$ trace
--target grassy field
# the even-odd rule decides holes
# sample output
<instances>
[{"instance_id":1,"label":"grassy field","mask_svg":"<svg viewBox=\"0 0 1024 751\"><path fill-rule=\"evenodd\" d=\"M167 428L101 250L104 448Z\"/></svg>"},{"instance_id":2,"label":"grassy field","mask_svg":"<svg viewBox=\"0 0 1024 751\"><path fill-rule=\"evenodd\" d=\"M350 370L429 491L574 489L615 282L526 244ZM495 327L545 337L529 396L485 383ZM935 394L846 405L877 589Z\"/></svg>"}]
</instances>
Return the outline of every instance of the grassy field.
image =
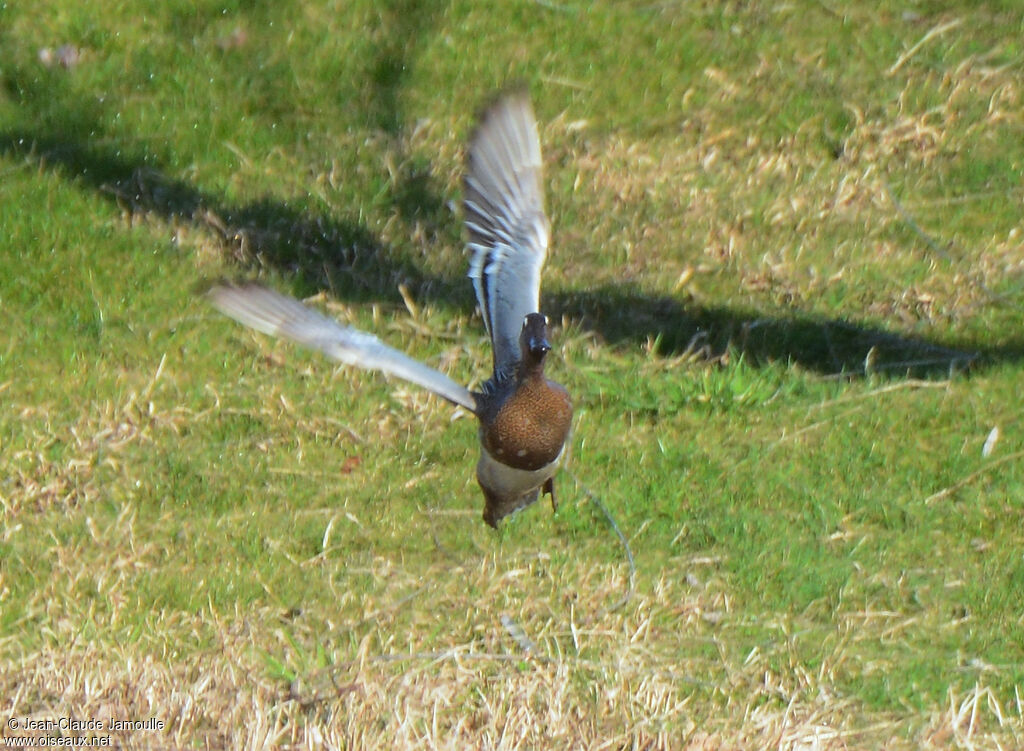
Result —
<instances>
[{"instance_id":1,"label":"grassy field","mask_svg":"<svg viewBox=\"0 0 1024 751\"><path fill-rule=\"evenodd\" d=\"M504 5L428 2L79 2L0 3L0 567L0 713L5 737L40 735L24 719L160 720L163 728L112 731L123 748L1017 748L1024 742L1024 11L1013 2L512 2ZM196 288L218 276L258 278L379 336L469 384L484 380L491 357L466 274L459 202L462 151L478 105L516 78L530 86L541 123L553 239L542 304L555 323L552 374L572 392L578 413L557 516L541 503L494 532L482 524L473 418L407 385L344 368L232 324L197 299Z\"/></svg>"}]
</instances>

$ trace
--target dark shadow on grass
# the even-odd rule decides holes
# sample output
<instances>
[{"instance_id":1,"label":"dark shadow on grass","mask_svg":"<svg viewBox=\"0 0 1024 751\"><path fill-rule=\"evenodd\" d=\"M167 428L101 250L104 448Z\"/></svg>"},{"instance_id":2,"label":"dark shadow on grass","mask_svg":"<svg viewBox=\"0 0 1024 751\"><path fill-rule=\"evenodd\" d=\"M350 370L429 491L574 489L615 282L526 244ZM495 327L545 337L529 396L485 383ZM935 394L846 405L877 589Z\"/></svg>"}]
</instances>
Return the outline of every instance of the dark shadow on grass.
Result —
<instances>
[{"instance_id":1,"label":"dark shadow on grass","mask_svg":"<svg viewBox=\"0 0 1024 751\"><path fill-rule=\"evenodd\" d=\"M785 362L825 375L855 376L873 373L922 378L942 378L999 362L1024 360L1024 338L1017 338L996 346L981 346L969 341L938 341L923 337L894 333L843 319L831 319L795 311L786 316L766 316L758 311L687 305L675 298L652 295L623 284L579 292L545 295L546 312L555 317L563 315L581 322L584 328L598 332L608 341L655 342L658 353L669 356L692 352L713 356L728 351L741 355L750 363Z\"/></svg>"},{"instance_id":2,"label":"dark shadow on grass","mask_svg":"<svg viewBox=\"0 0 1024 751\"><path fill-rule=\"evenodd\" d=\"M326 286L336 298L357 302L401 300L397 286L405 283L418 299L446 308L467 310L474 304L469 283L461 276L446 278L425 273L415 262L383 244L362 223L306 214L281 202L266 200L235 207L185 181L169 177L143 158L131 159L125 153L26 132L0 132L0 153L9 158L21 158L57 173L108 198L125 212L156 215L169 222L210 228L249 274L267 266L294 275L297 294L312 294ZM730 349L753 364L780 360L823 374L857 375L872 372L936 379L988 364L1024 359L1024 339L1016 339L995 347L980 347L969 341L939 341L899 334L849 321L816 317L797 312L785 317L761 315L758 311L692 306L670 297L653 295L621 284L582 291L545 293L544 310L555 317L567 315L610 342L637 345L655 339L659 353L669 356L695 350L713 356Z\"/></svg>"},{"instance_id":3,"label":"dark shadow on grass","mask_svg":"<svg viewBox=\"0 0 1024 751\"><path fill-rule=\"evenodd\" d=\"M298 281L297 294L311 294L325 287L340 298L361 302L377 300L401 301L398 285L407 285L418 298L456 300L469 305L472 298L468 283L425 273L410 260L377 239L362 223L323 216L312 216L285 203L266 199L243 205L233 205L185 181L171 177L153 165L153 159L127 157L125 151L99 148L56 137L15 131L0 134L0 153L8 157L21 157L45 169L50 169L104 196L126 213L155 215L169 223L190 224L210 230L222 240L226 252L251 272L265 266L292 274Z\"/></svg>"}]
</instances>

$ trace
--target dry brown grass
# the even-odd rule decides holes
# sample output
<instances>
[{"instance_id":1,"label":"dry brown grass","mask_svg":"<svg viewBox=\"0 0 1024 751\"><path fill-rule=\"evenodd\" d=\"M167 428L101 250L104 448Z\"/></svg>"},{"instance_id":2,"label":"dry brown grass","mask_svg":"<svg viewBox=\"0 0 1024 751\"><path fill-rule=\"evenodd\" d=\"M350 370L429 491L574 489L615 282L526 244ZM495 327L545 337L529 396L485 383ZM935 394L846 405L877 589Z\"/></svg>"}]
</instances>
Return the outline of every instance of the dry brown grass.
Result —
<instances>
[{"instance_id":1,"label":"dry brown grass","mask_svg":"<svg viewBox=\"0 0 1024 751\"><path fill-rule=\"evenodd\" d=\"M169 411L157 411L150 397L163 372L165 359L160 360L151 379L128 394L122 403L105 402L89 405L85 413L69 422L66 415L56 415L50 408L30 404L14 405L18 418L25 426L38 426L28 432L22 446L5 457L8 481L0 495L0 507L9 522L23 513L43 513L55 508L67 510L96 501L103 493L96 476L97 471L120 471L119 453L128 444L152 440L151 431L159 427L173 427L190 415L190 410L179 408Z\"/></svg>"},{"instance_id":2,"label":"dry brown grass","mask_svg":"<svg viewBox=\"0 0 1024 751\"><path fill-rule=\"evenodd\" d=\"M154 645L119 644L120 614L93 617L89 636L82 633L84 613L63 596L64 614L54 612L45 647L22 652L10 643L0 677L0 714L13 717L158 718L166 724L164 731L114 732L117 743L126 748L183 747L218 748L605 748L686 749L1011 748L1024 739L1020 701L1008 702L981 685L922 716L876 715L830 691L830 672L844 661L849 640L866 621L848 627L819 671L812 673L796 665L781 673L771 668L779 656L754 651L739 660L720 655L679 661L700 641L716 644L730 640L728 595L711 585L673 583L669 579L641 582L640 593L622 612L589 621L584 612L596 610L624 584L615 566L585 570L567 563L550 588L534 584L544 560L510 560L488 555L456 570L446 585L430 587L415 599L378 604L362 623L338 624L333 633L307 627L305 614L289 619L274 608L151 614ZM330 665L305 669L292 681L272 677L264 655L272 653L297 666L304 661L295 649L314 651L319 645L332 656ZM405 619L401 610L443 611L447 633L466 633L466 640L442 645L432 636L430 618ZM138 542L129 516L100 536ZM62 557L56 580L87 575L77 569L74 556ZM459 594L467 583L498 603L492 608ZM102 564L110 572L132 564L119 555ZM100 585L116 597L118 581ZM431 571L423 578L441 580L443 571ZM393 572L394 562L381 560L378 565ZM345 649L346 633L359 638ZM563 586L576 583L572 596ZM714 685L700 685L715 675Z\"/></svg>"},{"instance_id":3,"label":"dry brown grass","mask_svg":"<svg viewBox=\"0 0 1024 751\"><path fill-rule=\"evenodd\" d=\"M943 235L942 211L954 202L982 207L993 196L983 192L949 199L915 195L925 174L945 167L953 155L967 153L993 129L1024 123L1019 84L1013 70L988 66L982 56L966 56L934 85L944 98L940 104L924 110L909 103L925 84L912 76L894 106L866 112L855 102L845 103L853 125L831 155L823 142L829 130L822 117L811 118L782 139L768 140L748 123L741 129L714 107L692 108L674 131L634 140L615 134L592 139L583 124L561 120L549 125L548 143L576 142L559 157L575 170L576 199L593 203L600 226L585 230L609 240L598 248L568 227L560 238L598 267L597 254L610 255L623 262L607 266L608 279L634 280L678 292L681 286L699 302L721 301L704 293L708 276L724 272L747 294L812 311L828 287L872 276L885 278L867 309L870 315L908 327L920 322L955 325L995 298L991 290L1024 265L1024 248L1018 227L993 237L982 252ZM961 271L931 274L908 287L902 272L921 266L923 251L929 264L954 261ZM724 80L722 71L708 70L705 76L721 85L725 100L735 84ZM908 175L901 200L894 195L891 175ZM657 222L624 207L653 207ZM921 252L896 239L905 234L916 235ZM984 114L971 111L980 98L990 103ZM571 260L560 265L570 277L574 272Z\"/></svg>"}]
</instances>

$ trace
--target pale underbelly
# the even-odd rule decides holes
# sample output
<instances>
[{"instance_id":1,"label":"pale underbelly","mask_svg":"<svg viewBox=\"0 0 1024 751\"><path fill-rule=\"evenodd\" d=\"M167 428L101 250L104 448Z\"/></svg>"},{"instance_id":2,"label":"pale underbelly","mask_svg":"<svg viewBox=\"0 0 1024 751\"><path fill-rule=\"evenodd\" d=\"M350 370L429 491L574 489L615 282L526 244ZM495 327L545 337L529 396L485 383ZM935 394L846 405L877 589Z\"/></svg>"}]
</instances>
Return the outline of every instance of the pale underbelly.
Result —
<instances>
[{"instance_id":1,"label":"pale underbelly","mask_svg":"<svg viewBox=\"0 0 1024 751\"><path fill-rule=\"evenodd\" d=\"M563 451L551 462L535 470L526 470L513 468L494 459L486 449L482 449L476 472L479 483L498 495L510 498L523 495L538 488L556 473Z\"/></svg>"}]
</instances>

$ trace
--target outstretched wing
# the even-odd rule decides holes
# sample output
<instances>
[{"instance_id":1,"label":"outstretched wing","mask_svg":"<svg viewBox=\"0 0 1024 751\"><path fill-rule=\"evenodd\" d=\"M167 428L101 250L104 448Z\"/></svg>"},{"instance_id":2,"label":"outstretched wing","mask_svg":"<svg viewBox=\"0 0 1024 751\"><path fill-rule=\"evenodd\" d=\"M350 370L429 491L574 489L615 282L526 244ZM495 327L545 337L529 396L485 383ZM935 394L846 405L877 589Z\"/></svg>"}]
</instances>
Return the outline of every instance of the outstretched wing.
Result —
<instances>
[{"instance_id":1,"label":"outstretched wing","mask_svg":"<svg viewBox=\"0 0 1024 751\"><path fill-rule=\"evenodd\" d=\"M476 402L470 391L442 373L415 360L387 345L373 335L345 326L315 311L296 300L259 285L251 284L217 284L207 294L209 301L224 314L243 324L268 335L284 337L304 346L320 351L335 360L369 370L377 370L411 382L475 413Z\"/></svg>"},{"instance_id":2,"label":"outstretched wing","mask_svg":"<svg viewBox=\"0 0 1024 751\"><path fill-rule=\"evenodd\" d=\"M520 358L519 338L525 315L539 311L540 276L549 242L549 223L543 208L542 165L538 131L535 117L527 92L518 91L504 95L484 111L468 146L466 175L464 181L464 210L471 254L469 275L473 281L479 305L493 345L495 374L511 374Z\"/></svg>"}]
</instances>

